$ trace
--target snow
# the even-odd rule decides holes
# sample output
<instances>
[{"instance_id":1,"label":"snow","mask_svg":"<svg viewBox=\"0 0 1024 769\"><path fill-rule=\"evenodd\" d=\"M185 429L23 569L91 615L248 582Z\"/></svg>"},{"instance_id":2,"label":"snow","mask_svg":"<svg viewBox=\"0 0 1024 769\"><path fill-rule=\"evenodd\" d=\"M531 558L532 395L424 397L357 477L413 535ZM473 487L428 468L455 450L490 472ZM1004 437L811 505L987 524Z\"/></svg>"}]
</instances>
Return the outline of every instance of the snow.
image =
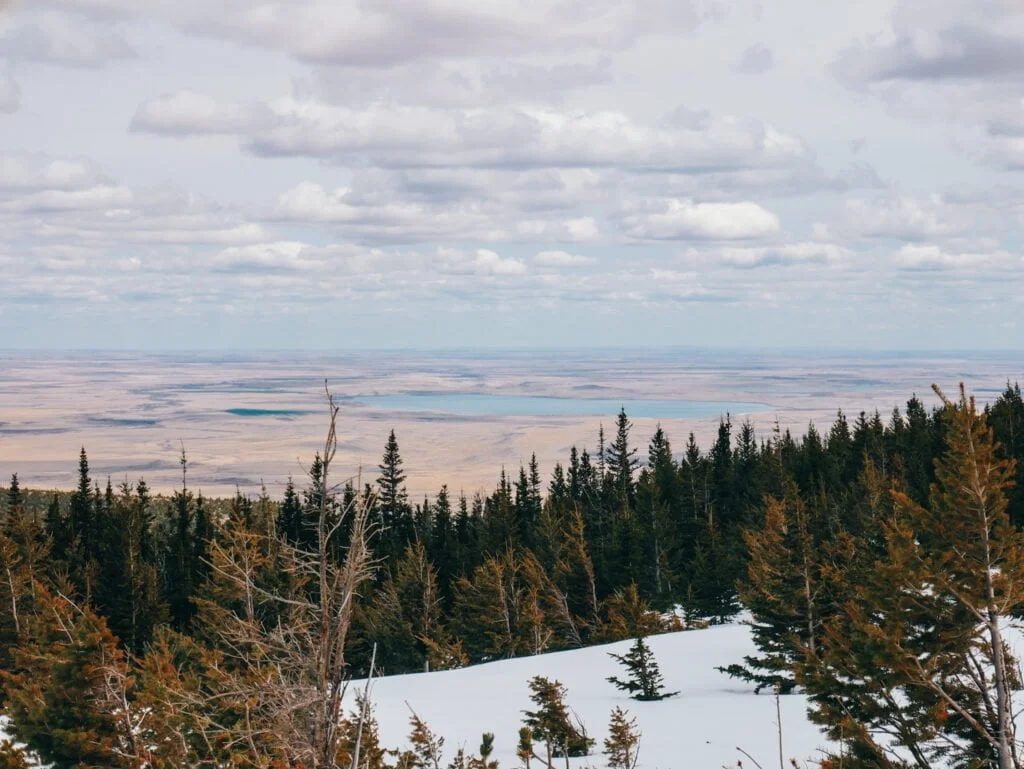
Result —
<instances>
[{"instance_id":1,"label":"snow","mask_svg":"<svg viewBox=\"0 0 1024 769\"><path fill-rule=\"evenodd\" d=\"M605 766L601 751L610 713L617 704L630 711L642 732L638 769L720 769L724 765L735 767L739 758L746 767L752 764L736 750L741 747L766 768L779 766L775 700L771 693L754 694L752 686L728 677L714 668L738 662L754 651L748 626L728 625L656 636L648 639L663 673L667 691L680 691L676 697L656 702L635 702L604 679L611 675L623 676L623 669L607 653L625 654L632 641L484 664L458 670L387 677L374 681L370 692L385 747L406 747L411 707L445 741L445 759L450 759L461 745L475 753L483 731L495 733L495 755L504 769L519 766L514 752L524 709L530 706L527 681L536 674L560 680L568 689L568 703L596 741L593 756L573 760L573 767ZM806 717L806 699L797 693L781 697L784 759L796 758L801 765L818 758L827 740ZM365 683L353 682L360 692Z\"/></svg>"}]
</instances>

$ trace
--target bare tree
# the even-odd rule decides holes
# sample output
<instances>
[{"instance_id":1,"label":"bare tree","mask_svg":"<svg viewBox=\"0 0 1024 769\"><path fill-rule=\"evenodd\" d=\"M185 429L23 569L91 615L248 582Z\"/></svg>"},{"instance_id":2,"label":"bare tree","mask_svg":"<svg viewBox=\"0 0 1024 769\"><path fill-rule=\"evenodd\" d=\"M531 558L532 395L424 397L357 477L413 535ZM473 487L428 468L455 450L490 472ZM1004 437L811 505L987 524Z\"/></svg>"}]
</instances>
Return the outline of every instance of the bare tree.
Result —
<instances>
[{"instance_id":1,"label":"bare tree","mask_svg":"<svg viewBox=\"0 0 1024 769\"><path fill-rule=\"evenodd\" d=\"M342 740L343 707L349 676L346 650L357 594L364 583L371 578L376 565L369 545L373 532L369 514L373 499L358 494L345 506L337 504L337 484L332 485L339 408L325 382L329 421L318 474L313 475L316 522L315 544L307 548L286 543L270 532L228 526L221 541L210 544L211 577L206 596L200 599L200 624L217 656L204 662L204 686L189 686L180 670L160 692L160 705L174 714L165 719L180 742L197 741L211 753L228 750L246 753L245 764L258 767L297 766L306 769L336 769Z\"/></svg>"}]
</instances>

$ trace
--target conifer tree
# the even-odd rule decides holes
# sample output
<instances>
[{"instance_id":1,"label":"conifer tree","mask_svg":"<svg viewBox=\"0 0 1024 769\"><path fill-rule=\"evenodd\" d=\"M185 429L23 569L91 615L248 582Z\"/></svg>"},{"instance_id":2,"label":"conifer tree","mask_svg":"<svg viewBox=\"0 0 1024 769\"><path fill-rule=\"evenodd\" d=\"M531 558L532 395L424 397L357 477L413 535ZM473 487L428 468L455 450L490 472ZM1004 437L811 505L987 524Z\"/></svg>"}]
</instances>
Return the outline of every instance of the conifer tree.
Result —
<instances>
[{"instance_id":1,"label":"conifer tree","mask_svg":"<svg viewBox=\"0 0 1024 769\"><path fill-rule=\"evenodd\" d=\"M195 612L194 597L196 589L196 558L195 505L193 496L187 485L187 459L183 449L180 459L182 470L182 487L175 491L171 499L171 513L167 524L163 560L163 582L165 599L168 605L171 623L176 630L182 631L186 629Z\"/></svg>"},{"instance_id":2,"label":"conifer tree","mask_svg":"<svg viewBox=\"0 0 1024 769\"><path fill-rule=\"evenodd\" d=\"M536 710L524 710L524 725L529 728L533 741L544 743L545 751L545 766L552 767L552 758L565 758L565 768L569 767L569 758L589 755L594 740L588 737L585 730L578 720L574 723L566 701L567 690L561 682L550 680L542 676L536 676L528 682L531 693L530 697Z\"/></svg>"},{"instance_id":3,"label":"conifer tree","mask_svg":"<svg viewBox=\"0 0 1024 769\"><path fill-rule=\"evenodd\" d=\"M18 478L17 473L12 474L10 483L6 493L6 515L9 517L13 511L22 506L23 501Z\"/></svg>"},{"instance_id":4,"label":"conifer tree","mask_svg":"<svg viewBox=\"0 0 1024 769\"><path fill-rule=\"evenodd\" d=\"M44 520L46 533L52 544L52 555L55 561L59 563L65 562L69 554L70 542L70 533L67 518L62 509L59 494L55 492L52 497L47 509Z\"/></svg>"},{"instance_id":5,"label":"conifer tree","mask_svg":"<svg viewBox=\"0 0 1024 769\"><path fill-rule=\"evenodd\" d=\"M384 532L383 540L394 544L387 548L388 554L396 555L401 553L407 543L411 541L412 535L410 515L411 511L405 486L406 475L402 467L403 462L394 430L392 429L387 440L382 460L379 466L380 475L376 482L379 489L377 500L378 507Z\"/></svg>"},{"instance_id":6,"label":"conifer tree","mask_svg":"<svg viewBox=\"0 0 1024 769\"><path fill-rule=\"evenodd\" d=\"M95 600L97 607L106 619L110 628L132 653L140 653L151 639L154 628L163 615L155 550L152 539L152 517L148 487L141 479L135 488L124 482L120 494L112 503L110 511L103 516L106 522L102 528L101 555L98 571L98 581Z\"/></svg>"},{"instance_id":7,"label":"conifer tree","mask_svg":"<svg viewBox=\"0 0 1024 769\"><path fill-rule=\"evenodd\" d=\"M289 543L298 546L306 546L312 534L311 527L305 525L302 505L296 490L293 479L289 476L277 519L277 531L279 536Z\"/></svg>"},{"instance_id":8,"label":"conifer tree","mask_svg":"<svg viewBox=\"0 0 1024 769\"><path fill-rule=\"evenodd\" d=\"M633 699L644 701L655 701L673 696L679 692L666 692L658 664L650 648L645 642L643 636L638 636L626 655L608 654L627 669L629 677L625 680L613 676L606 679L621 690L628 692Z\"/></svg>"},{"instance_id":9,"label":"conifer tree","mask_svg":"<svg viewBox=\"0 0 1024 769\"><path fill-rule=\"evenodd\" d=\"M937 461L928 503L922 506L906 493L894 491L895 513L885 529L886 556L855 575L857 583L841 613L827 621L818 653L797 670L812 699L812 718L826 727L831 738L846 743L847 752L859 761L855 766L870 766L895 749L913 756L916 767L940 760L956 766L980 766L1019 769L1011 692L1020 685L1004 631L1005 618L1024 604L1024 536L1008 520L1006 492L1014 475L1012 463L999 457L990 429L962 388L958 402L946 401L941 419L948 424L946 453ZM876 735L889 735L882 743Z\"/></svg>"},{"instance_id":10,"label":"conifer tree","mask_svg":"<svg viewBox=\"0 0 1024 769\"><path fill-rule=\"evenodd\" d=\"M442 609L436 571L429 560L423 543L415 542L406 548L405 554L393 567L384 583L377 591L373 601L365 608L367 628L365 646L377 645L377 666L386 674L424 671L431 656L431 649L440 649L446 646L447 638L442 622Z\"/></svg>"},{"instance_id":11,"label":"conifer tree","mask_svg":"<svg viewBox=\"0 0 1024 769\"><path fill-rule=\"evenodd\" d=\"M628 712L616 706L611 715L608 729L609 733L604 742L604 754L607 758L608 769L635 769L639 755L639 743L641 735L637 727L636 718L631 718Z\"/></svg>"},{"instance_id":12,"label":"conifer tree","mask_svg":"<svg viewBox=\"0 0 1024 769\"><path fill-rule=\"evenodd\" d=\"M84 766L110 767L114 769L139 766L132 761L126 743L134 741L134 735L123 720L132 715L114 706L109 697L114 679L125 680L126 662L106 624L87 607L79 607L66 598L55 596L40 585L35 588L38 611L34 613L24 640L14 651L14 669L0 672L14 736L58 769L71 769Z\"/></svg>"},{"instance_id":13,"label":"conifer tree","mask_svg":"<svg viewBox=\"0 0 1024 769\"><path fill-rule=\"evenodd\" d=\"M753 614L752 637L761 654L744 657L745 665L734 664L722 669L729 674L756 683L756 691L766 688L786 695L796 686L792 671L798 659L815 653L828 611L828 585L824 574L830 546L812 520L813 510L806 505L795 484L789 480L785 485L784 498L766 498L761 528L744 533L749 554L746 579L740 582L740 595L744 605ZM837 548L849 541L843 534L835 544Z\"/></svg>"},{"instance_id":14,"label":"conifer tree","mask_svg":"<svg viewBox=\"0 0 1024 769\"><path fill-rule=\"evenodd\" d=\"M633 491L633 476L639 464L636 447L630 446L630 432L633 425L622 408L617 418L615 438L606 451L607 474L611 477L617 502L623 509L632 507Z\"/></svg>"}]
</instances>

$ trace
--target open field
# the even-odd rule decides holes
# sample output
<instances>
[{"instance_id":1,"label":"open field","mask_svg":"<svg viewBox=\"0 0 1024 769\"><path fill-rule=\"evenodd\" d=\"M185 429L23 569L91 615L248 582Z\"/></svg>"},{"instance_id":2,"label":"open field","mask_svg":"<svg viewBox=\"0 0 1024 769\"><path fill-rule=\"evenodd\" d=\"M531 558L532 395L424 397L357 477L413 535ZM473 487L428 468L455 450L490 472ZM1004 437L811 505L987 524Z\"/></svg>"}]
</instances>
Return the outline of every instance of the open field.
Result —
<instances>
[{"instance_id":1,"label":"open field","mask_svg":"<svg viewBox=\"0 0 1024 769\"><path fill-rule=\"evenodd\" d=\"M963 380L984 401L1021 375L1019 359L1002 357L717 353L684 350L653 353L588 352L273 354L0 353L0 474L17 473L26 487L67 488L74 484L78 447L86 446L95 476L140 477L162 492L180 482L179 456L183 445L188 454L190 484L210 496L257 489L262 480L275 496L291 474L298 478L320 444L325 423L324 379L343 402L338 468L374 475L389 429L396 429L413 495L435 492L444 483L468 493L492 487L502 466L515 469L535 451L544 474L575 445L595 448L599 424L612 425L618 403L661 401L670 415L711 400L715 405L748 404L733 422L749 417L763 436L776 424L802 434L809 421L826 428L840 407L851 417L862 410L889 412L914 392L933 403L932 381L950 389ZM657 417L658 404L646 403L633 435L643 446L660 420L679 452L690 430L707 449L720 419L713 408L693 417ZM609 413L558 413L558 401L525 416L522 396L599 400ZM470 396L474 403L461 414L406 410L424 392L458 407L459 397ZM491 414L481 404L481 395L495 396Z\"/></svg>"}]
</instances>

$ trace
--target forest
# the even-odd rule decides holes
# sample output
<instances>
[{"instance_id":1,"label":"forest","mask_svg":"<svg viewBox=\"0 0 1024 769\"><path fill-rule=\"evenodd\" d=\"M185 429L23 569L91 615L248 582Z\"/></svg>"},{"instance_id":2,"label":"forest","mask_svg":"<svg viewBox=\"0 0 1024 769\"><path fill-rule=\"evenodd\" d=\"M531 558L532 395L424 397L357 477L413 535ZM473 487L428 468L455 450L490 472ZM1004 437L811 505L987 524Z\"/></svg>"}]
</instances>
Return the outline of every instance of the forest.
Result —
<instances>
[{"instance_id":1,"label":"forest","mask_svg":"<svg viewBox=\"0 0 1024 769\"><path fill-rule=\"evenodd\" d=\"M153 496L143 479L118 484L92 475L86 448L80 450L78 486L72 493L22 489L15 474L3 491L0 554L0 697L12 736L54 767L431 767L429 725L413 723L413 751L387 750L373 735L372 707L347 686L357 678L455 667L633 638L727 622L747 617L759 652L723 670L769 693L807 693L812 717L837 747L820 765L831 768L1021 767L1014 722L1014 693L1022 687L1008 637L1010 620L1024 611L1024 402L1018 384L1009 386L981 410L963 389L929 410L916 396L890 414L839 412L827 431L756 433L752 425L722 417L714 444L701 448L691 433L679 452L660 426L644 445L624 410L590 447L576 447L543 479L534 457L515 472L500 471L493 493L466 498L443 487L431 498L409 499L398 438L392 430L373 476L351 476L335 464L339 411L328 391L325 442L303 478L289 482L283 495L208 499L190 489L184 451L180 487L170 497ZM524 736L523 764L556 765L550 737L538 757L529 748L547 728L537 719ZM485 735L478 755L458 754L454 769L492 769ZM535 681L539 704L558 704L558 683ZM0 767L24 766L20 750L7 742L0 751ZM630 762L630 732L623 714L616 760Z\"/></svg>"}]
</instances>

